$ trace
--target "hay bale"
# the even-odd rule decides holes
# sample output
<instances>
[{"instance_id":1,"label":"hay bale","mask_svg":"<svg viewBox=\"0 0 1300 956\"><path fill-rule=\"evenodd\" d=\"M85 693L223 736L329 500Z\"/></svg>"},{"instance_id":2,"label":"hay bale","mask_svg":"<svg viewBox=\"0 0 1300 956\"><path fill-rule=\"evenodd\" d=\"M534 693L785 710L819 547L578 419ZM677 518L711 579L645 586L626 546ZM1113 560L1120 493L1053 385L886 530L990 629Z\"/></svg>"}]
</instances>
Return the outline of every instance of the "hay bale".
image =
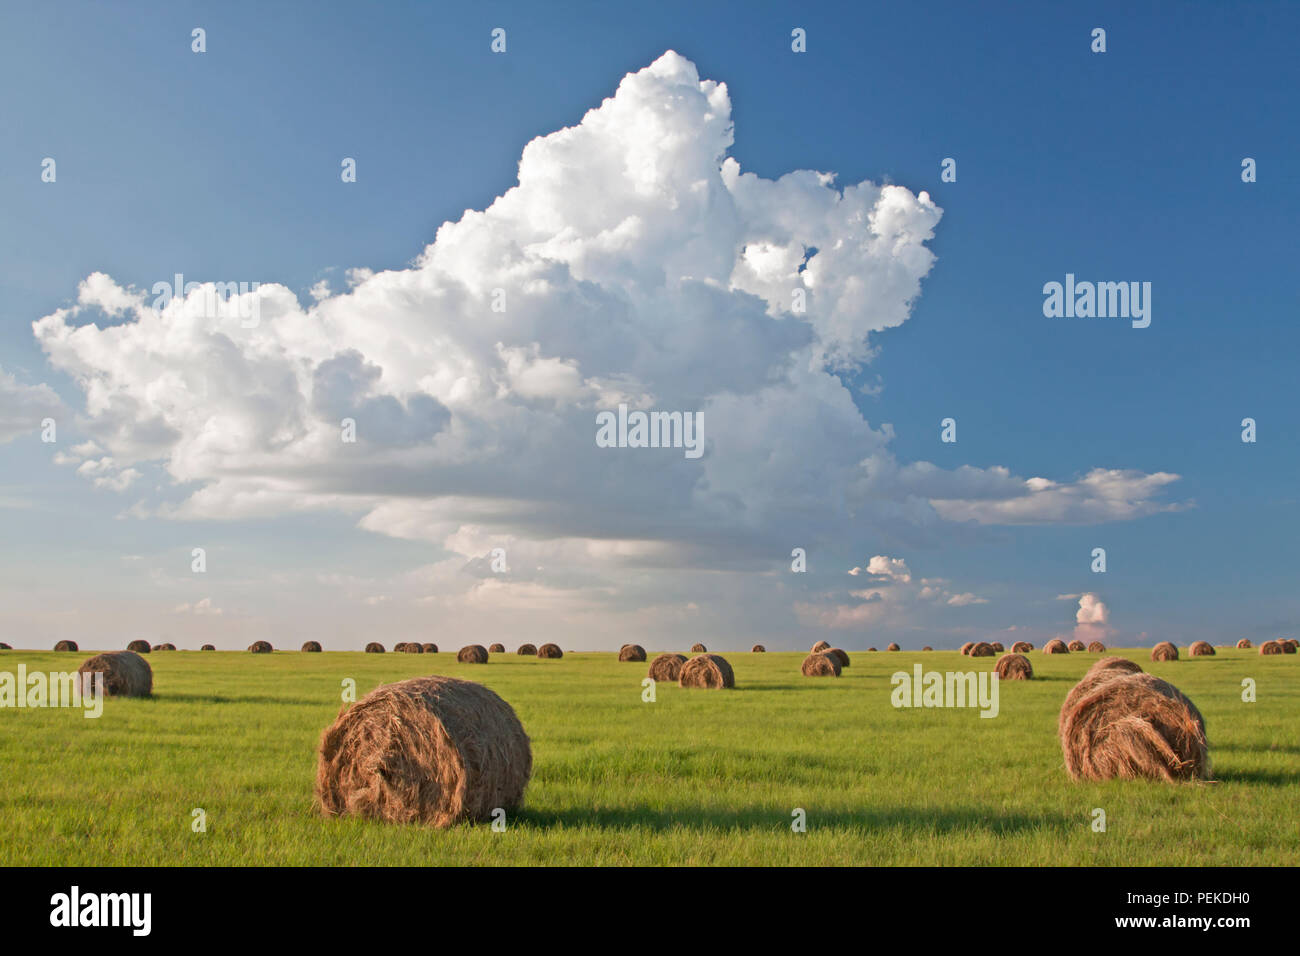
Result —
<instances>
[{"instance_id":1,"label":"hay bale","mask_svg":"<svg viewBox=\"0 0 1300 956\"><path fill-rule=\"evenodd\" d=\"M489 654L496 653L505 654L505 648L503 644L499 643L494 643L488 646L488 650Z\"/></svg>"},{"instance_id":2,"label":"hay bale","mask_svg":"<svg viewBox=\"0 0 1300 956\"><path fill-rule=\"evenodd\" d=\"M1216 653L1214 647L1207 642L1198 640L1192 643L1189 648L1189 652L1190 656L1214 656Z\"/></svg>"},{"instance_id":3,"label":"hay bale","mask_svg":"<svg viewBox=\"0 0 1300 956\"><path fill-rule=\"evenodd\" d=\"M921 650L924 651L931 651L934 649L930 646L928 645L924 645Z\"/></svg>"},{"instance_id":4,"label":"hay bale","mask_svg":"<svg viewBox=\"0 0 1300 956\"><path fill-rule=\"evenodd\" d=\"M1209 748L1203 717L1192 702L1170 684L1150 674L1134 673L1105 679L1077 697L1061 728L1061 742L1067 771L1073 780L1137 779L1142 778L1169 781L1205 779L1209 776Z\"/></svg>"},{"instance_id":5,"label":"hay bale","mask_svg":"<svg viewBox=\"0 0 1300 956\"><path fill-rule=\"evenodd\" d=\"M657 682L670 681L675 682L679 679L681 668L687 660L686 655L675 653L664 653L659 655L652 661L647 675Z\"/></svg>"},{"instance_id":6,"label":"hay bale","mask_svg":"<svg viewBox=\"0 0 1300 956\"><path fill-rule=\"evenodd\" d=\"M766 649L763 645L759 644L755 644L751 649L751 653L765 653Z\"/></svg>"},{"instance_id":7,"label":"hay bale","mask_svg":"<svg viewBox=\"0 0 1300 956\"><path fill-rule=\"evenodd\" d=\"M76 652L80 649L75 641L67 640L60 640L55 645L53 649L57 652Z\"/></svg>"},{"instance_id":8,"label":"hay bale","mask_svg":"<svg viewBox=\"0 0 1300 956\"><path fill-rule=\"evenodd\" d=\"M425 642L421 645L423 653L438 653L438 646L434 643Z\"/></svg>"},{"instance_id":9,"label":"hay bale","mask_svg":"<svg viewBox=\"0 0 1300 956\"><path fill-rule=\"evenodd\" d=\"M536 646L530 643L526 643L519 646L516 652L518 656L536 656L538 652Z\"/></svg>"},{"instance_id":10,"label":"hay bale","mask_svg":"<svg viewBox=\"0 0 1300 956\"><path fill-rule=\"evenodd\" d=\"M841 666L838 659L828 652L811 653L802 661L801 670L804 677L841 677Z\"/></svg>"},{"instance_id":11,"label":"hay bale","mask_svg":"<svg viewBox=\"0 0 1300 956\"><path fill-rule=\"evenodd\" d=\"M968 655L972 657L985 657L994 656L996 652L991 644L986 642L977 642L969 648Z\"/></svg>"},{"instance_id":12,"label":"hay bale","mask_svg":"<svg viewBox=\"0 0 1300 956\"><path fill-rule=\"evenodd\" d=\"M1241 649L1250 649L1253 647L1252 642L1247 639L1243 638L1236 643L1236 648Z\"/></svg>"},{"instance_id":13,"label":"hay bale","mask_svg":"<svg viewBox=\"0 0 1300 956\"><path fill-rule=\"evenodd\" d=\"M166 642L155 645L152 649L154 651L176 651L176 646L169 642Z\"/></svg>"},{"instance_id":14,"label":"hay bale","mask_svg":"<svg viewBox=\"0 0 1300 956\"><path fill-rule=\"evenodd\" d=\"M1106 649L1105 645L1099 641L1093 641L1087 645L1087 652L1092 653L1105 653Z\"/></svg>"},{"instance_id":15,"label":"hay bale","mask_svg":"<svg viewBox=\"0 0 1300 956\"><path fill-rule=\"evenodd\" d=\"M497 807L510 812L520 807L533 768L530 741L512 707L494 692L475 682L434 675L381 686L341 713L321 738L315 790L318 808L328 816L351 815L386 821L447 827L461 821L488 821Z\"/></svg>"},{"instance_id":16,"label":"hay bale","mask_svg":"<svg viewBox=\"0 0 1300 956\"><path fill-rule=\"evenodd\" d=\"M850 660L848 654L840 648L831 648L821 653L823 653L835 659L839 665L841 669L846 668L850 666Z\"/></svg>"},{"instance_id":17,"label":"hay bale","mask_svg":"<svg viewBox=\"0 0 1300 956\"><path fill-rule=\"evenodd\" d=\"M301 648L301 652L314 653L318 653L323 651L322 645L318 641L312 640L304 642Z\"/></svg>"},{"instance_id":18,"label":"hay bale","mask_svg":"<svg viewBox=\"0 0 1300 956\"><path fill-rule=\"evenodd\" d=\"M1295 654L1300 647L1300 643L1295 639L1278 640L1283 649L1283 653L1288 654Z\"/></svg>"},{"instance_id":19,"label":"hay bale","mask_svg":"<svg viewBox=\"0 0 1300 956\"><path fill-rule=\"evenodd\" d=\"M1032 664L1027 656L1017 653L1006 653L999 658L995 665L994 671L998 676L1000 680L1028 680L1033 679Z\"/></svg>"},{"instance_id":20,"label":"hay bale","mask_svg":"<svg viewBox=\"0 0 1300 956\"><path fill-rule=\"evenodd\" d=\"M991 645L995 653L1001 654L1005 652L1005 648L1002 643L998 642L991 642Z\"/></svg>"},{"instance_id":21,"label":"hay bale","mask_svg":"<svg viewBox=\"0 0 1300 956\"><path fill-rule=\"evenodd\" d=\"M537 656L542 659L561 659L564 653L559 646L553 643L545 643L538 648Z\"/></svg>"},{"instance_id":22,"label":"hay bale","mask_svg":"<svg viewBox=\"0 0 1300 956\"><path fill-rule=\"evenodd\" d=\"M1096 661L1068 693L1058 714L1058 738L1062 734L1066 719L1073 710L1078 700L1084 695L1103 682L1121 677L1144 672L1138 663L1125 658L1111 656Z\"/></svg>"},{"instance_id":23,"label":"hay bale","mask_svg":"<svg viewBox=\"0 0 1300 956\"><path fill-rule=\"evenodd\" d=\"M264 640L259 640L248 646L248 651L252 653L263 654L267 654L272 653L273 649L272 645L268 642Z\"/></svg>"},{"instance_id":24,"label":"hay bale","mask_svg":"<svg viewBox=\"0 0 1300 956\"><path fill-rule=\"evenodd\" d=\"M624 645L620 651L618 659L621 662L646 662L646 653L643 647L634 644Z\"/></svg>"},{"instance_id":25,"label":"hay bale","mask_svg":"<svg viewBox=\"0 0 1300 956\"><path fill-rule=\"evenodd\" d=\"M397 653L403 652L407 646L405 642L400 642L395 644L393 650Z\"/></svg>"},{"instance_id":26,"label":"hay bale","mask_svg":"<svg viewBox=\"0 0 1300 956\"><path fill-rule=\"evenodd\" d=\"M867 652L877 652L877 648L873 647L869 647Z\"/></svg>"},{"instance_id":27,"label":"hay bale","mask_svg":"<svg viewBox=\"0 0 1300 956\"><path fill-rule=\"evenodd\" d=\"M476 644L472 644L461 648L458 652L457 657L457 663L471 663L480 664L487 663L489 658L489 652L482 645Z\"/></svg>"},{"instance_id":28,"label":"hay bale","mask_svg":"<svg viewBox=\"0 0 1300 956\"><path fill-rule=\"evenodd\" d=\"M200 649L202 651L215 651L216 649L214 645L210 644L203 644Z\"/></svg>"},{"instance_id":29,"label":"hay bale","mask_svg":"<svg viewBox=\"0 0 1300 956\"><path fill-rule=\"evenodd\" d=\"M1042 652L1046 654L1069 654L1069 648L1063 640L1057 639L1052 639L1044 645Z\"/></svg>"},{"instance_id":30,"label":"hay bale","mask_svg":"<svg viewBox=\"0 0 1300 956\"><path fill-rule=\"evenodd\" d=\"M1179 656L1178 650L1176 646L1170 642L1165 641L1156 644L1153 648L1150 657L1152 661L1164 661L1177 660Z\"/></svg>"},{"instance_id":31,"label":"hay bale","mask_svg":"<svg viewBox=\"0 0 1300 956\"><path fill-rule=\"evenodd\" d=\"M701 643L696 643L692 645L691 650L692 653L706 653L707 651L706 647Z\"/></svg>"},{"instance_id":32,"label":"hay bale","mask_svg":"<svg viewBox=\"0 0 1300 956\"><path fill-rule=\"evenodd\" d=\"M975 642L965 642L961 647L959 652L963 655L968 655L970 650L974 645Z\"/></svg>"},{"instance_id":33,"label":"hay bale","mask_svg":"<svg viewBox=\"0 0 1300 956\"><path fill-rule=\"evenodd\" d=\"M150 652L151 646L148 641L137 639L129 642L127 650L139 654L146 654Z\"/></svg>"},{"instance_id":34,"label":"hay bale","mask_svg":"<svg viewBox=\"0 0 1300 956\"><path fill-rule=\"evenodd\" d=\"M1011 650L1012 653L1027 653L1033 651L1034 647L1032 643L1025 641L1018 641L1013 643Z\"/></svg>"},{"instance_id":35,"label":"hay bale","mask_svg":"<svg viewBox=\"0 0 1300 956\"><path fill-rule=\"evenodd\" d=\"M1070 652L1082 652L1086 651L1086 645L1080 640L1075 639L1069 642L1067 646Z\"/></svg>"},{"instance_id":36,"label":"hay bale","mask_svg":"<svg viewBox=\"0 0 1300 956\"><path fill-rule=\"evenodd\" d=\"M831 645L826 640L820 640L814 644L809 653L821 653L829 649Z\"/></svg>"},{"instance_id":37,"label":"hay bale","mask_svg":"<svg viewBox=\"0 0 1300 956\"><path fill-rule=\"evenodd\" d=\"M412 654L420 654L424 653L423 647L421 644L414 642L408 642L403 645L402 650L403 653Z\"/></svg>"},{"instance_id":38,"label":"hay bale","mask_svg":"<svg viewBox=\"0 0 1300 956\"><path fill-rule=\"evenodd\" d=\"M380 642L369 642L365 645L364 652L367 653L385 653L385 648Z\"/></svg>"},{"instance_id":39,"label":"hay bale","mask_svg":"<svg viewBox=\"0 0 1300 956\"><path fill-rule=\"evenodd\" d=\"M900 646L896 643L891 642L886 646L886 651L891 652L896 652L901 650Z\"/></svg>"},{"instance_id":40,"label":"hay bale","mask_svg":"<svg viewBox=\"0 0 1300 956\"><path fill-rule=\"evenodd\" d=\"M1284 653L1280 642L1275 640L1267 640L1259 645L1259 654L1264 656L1277 655Z\"/></svg>"},{"instance_id":41,"label":"hay bale","mask_svg":"<svg viewBox=\"0 0 1300 956\"><path fill-rule=\"evenodd\" d=\"M152 692L152 671L146 660L136 652L128 650L98 654L84 661L77 670L80 675L103 673L103 692L110 696L147 697ZM91 684L83 677L83 690L90 690Z\"/></svg>"},{"instance_id":42,"label":"hay bale","mask_svg":"<svg viewBox=\"0 0 1300 956\"><path fill-rule=\"evenodd\" d=\"M715 689L734 687L734 674L729 663L717 654L703 653L684 663L679 673L679 686L684 687Z\"/></svg>"}]
</instances>

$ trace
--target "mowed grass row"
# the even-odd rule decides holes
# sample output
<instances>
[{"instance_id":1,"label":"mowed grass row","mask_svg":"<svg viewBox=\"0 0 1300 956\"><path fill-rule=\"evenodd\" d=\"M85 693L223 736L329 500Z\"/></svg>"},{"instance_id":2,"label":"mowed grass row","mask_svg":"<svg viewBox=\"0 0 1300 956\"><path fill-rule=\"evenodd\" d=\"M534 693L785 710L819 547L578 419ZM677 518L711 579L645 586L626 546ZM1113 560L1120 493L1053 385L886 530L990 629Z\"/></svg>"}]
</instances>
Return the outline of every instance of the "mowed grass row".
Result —
<instances>
[{"instance_id":1,"label":"mowed grass row","mask_svg":"<svg viewBox=\"0 0 1300 956\"><path fill-rule=\"evenodd\" d=\"M1175 785L1136 781L1073 784L1066 775L1055 731L1059 704L1097 654L1031 655L1036 680L1001 683L999 717L982 719L977 709L894 709L889 675L921 661L926 670L991 670L997 658L970 659L955 652L851 652L852 664L840 679L801 677L802 653L723 653L735 668L736 691L703 691L658 684L656 703L642 702L643 663L619 663L613 654L568 654L559 662L495 654L487 665L456 664L453 654L177 652L148 654L155 678L153 699L107 699L103 718L90 721L74 710L0 710L0 864L92 865L791 864L1294 865L1300 861L1300 659L1226 649L1211 657L1152 664L1145 650L1117 651L1190 695L1207 720L1215 783ZM434 672L484 682L514 706L533 742L534 772L523 809L498 833L485 823L442 830L318 816L312 805L317 743L340 709L342 679L355 679L359 697L381 683ZM73 670L88 654L0 651L0 670ZM1242 702L1242 679L1256 681L1257 703ZM807 833L790 830L795 808L806 811ZM1106 811L1106 833L1092 831L1094 807ZM191 829L196 807L206 812L207 832Z\"/></svg>"}]
</instances>

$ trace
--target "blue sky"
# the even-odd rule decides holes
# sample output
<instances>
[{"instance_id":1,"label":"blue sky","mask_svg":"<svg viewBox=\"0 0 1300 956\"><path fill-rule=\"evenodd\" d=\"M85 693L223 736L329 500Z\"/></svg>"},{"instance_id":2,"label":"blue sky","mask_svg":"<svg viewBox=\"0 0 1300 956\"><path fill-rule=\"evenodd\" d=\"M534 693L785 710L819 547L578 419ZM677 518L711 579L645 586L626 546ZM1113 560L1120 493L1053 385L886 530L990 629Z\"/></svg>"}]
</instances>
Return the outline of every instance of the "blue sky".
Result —
<instances>
[{"instance_id":1,"label":"blue sky","mask_svg":"<svg viewBox=\"0 0 1300 956\"><path fill-rule=\"evenodd\" d=\"M368 639L555 638L575 647L617 646L620 633L666 649L678 635L795 648L828 629L842 646L950 644L1015 626L1036 641L1074 630L1078 594L1095 593L1109 611L1099 628L1120 644L1269 637L1297 630L1296 362L1295 209L1297 9L1291 4L909 5L642 5L478 5L462 10L427 4L125 5L9 3L0 14L3 141L0 145L0 370L27 390L46 382L64 403L55 446L39 441L39 419L0 445L0 574L7 583L0 628L23 643L144 637L240 646L260 637L288 646L315 635L340 648ZM837 372L873 435L893 426L878 450L901 467L921 461L1074 483L1096 468L1179 475L1131 517L1008 524L932 514L915 488L885 509L869 488L857 517L829 522L836 482L818 490L797 461L764 486L719 473L711 487L799 488L807 498L759 509L727 524L710 503L667 536L646 529L675 521L651 488L601 502L621 514L618 528L553 490L542 503L504 477L465 509L481 532L449 547L443 509L435 531L410 532L410 516L359 523L381 499L375 476L337 478L330 493L366 497L366 506L337 506L260 461L229 466L313 502L157 514L226 474L210 455L145 454L121 422L87 419L87 397L68 361L52 362L31 324L76 300L79 283L96 272L137 290L171 277L282 283L308 308L318 280L344 291L346 269L407 270L444 222L487 207L515 184L525 143L571 126L670 48L728 89L735 139L726 154L767 181L801 168L835 173L839 188L868 180L926 192L943 213L925 245L935 256L904 323L870 331L871 358ZM1041 286L1069 272L1083 279L1153 283L1153 323L1043 317ZM52 456L89 440L140 476L121 493L98 486ZM845 593L845 573L879 555L905 561L911 581L874 575L886 616L850 613L873 600ZM477 581L484 546L510 538L540 571ZM653 541L652 554L613 561L576 541ZM790 578L788 549L802 545L798 508L809 509L809 575ZM531 341L523 332L514 346L566 359L563 330ZM641 380L658 397L699 394L699 380ZM91 308L67 319L70 325L133 323ZM202 579L189 572L191 547L206 547L211 568ZM923 576L943 595L979 598L951 605L917 594ZM440 488L439 467L394 466ZM87 374L113 377L99 356L77 355ZM774 417L760 435L796 453ZM439 497L412 477L401 502ZM1089 572L1091 548L1107 548L1108 572ZM958 442L939 442L939 421L957 419ZM357 183L339 182L343 156L357 159ZM1242 444L1240 420L1257 419L1259 442ZM507 29L507 53L490 53L490 30ZM791 28L807 30L807 53L790 52ZM207 29L207 53L190 52L192 28ZM1242 157L1258 161L1258 182L1241 182ZM56 158L57 182L40 182L42 158ZM1090 52L1092 28L1107 30L1107 52ZM957 159L957 182L940 181L942 158ZM151 394L143 378L123 388L138 400ZM507 501L531 512L513 526ZM604 467L573 459L575 475Z\"/></svg>"}]
</instances>

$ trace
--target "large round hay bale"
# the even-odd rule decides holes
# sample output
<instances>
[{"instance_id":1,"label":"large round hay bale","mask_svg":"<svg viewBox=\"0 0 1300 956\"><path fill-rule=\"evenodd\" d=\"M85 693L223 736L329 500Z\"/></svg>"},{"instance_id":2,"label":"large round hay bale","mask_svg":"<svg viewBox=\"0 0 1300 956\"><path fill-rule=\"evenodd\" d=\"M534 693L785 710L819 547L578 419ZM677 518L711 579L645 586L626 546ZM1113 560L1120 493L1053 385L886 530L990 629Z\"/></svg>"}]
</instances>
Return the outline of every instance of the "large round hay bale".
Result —
<instances>
[{"instance_id":1,"label":"large round hay bale","mask_svg":"<svg viewBox=\"0 0 1300 956\"><path fill-rule=\"evenodd\" d=\"M1075 639L1067 643L1067 647L1070 652L1082 652L1086 651L1086 645L1080 640Z\"/></svg>"},{"instance_id":2,"label":"large round hay bale","mask_svg":"<svg viewBox=\"0 0 1300 956\"><path fill-rule=\"evenodd\" d=\"M272 653L273 649L272 645L268 642L264 640L260 640L250 644L247 651L259 654L267 654Z\"/></svg>"},{"instance_id":3,"label":"large round hay bale","mask_svg":"<svg viewBox=\"0 0 1300 956\"><path fill-rule=\"evenodd\" d=\"M537 647L529 642L518 646L516 653L520 656L537 656Z\"/></svg>"},{"instance_id":4,"label":"large round hay bale","mask_svg":"<svg viewBox=\"0 0 1300 956\"><path fill-rule=\"evenodd\" d=\"M216 649L214 645L210 644L203 644L200 649L202 651L215 651Z\"/></svg>"},{"instance_id":5,"label":"large round hay bale","mask_svg":"<svg viewBox=\"0 0 1300 956\"><path fill-rule=\"evenodd\" d=\"M1065 721L1060 735L1066 768L1072 779L1104 780L1145 778L1167 781L1205 779L1209 774L1209 755L1204 720L1194 704L1174 686L1148 673L1118 676L1102 682L1080 696Z\"/></svg>"},{"instance_id":6,"label":"large round hay bale","mask_svg":"<svg viewBox=\"0 0 1300 956\"><path fill-rule=\"evenodd\" d=\"M404 644L402 651L403 653L412 654L420 654L424 653L423 645L416 642L408 642Z\"/></svg>"},{"instance_id":7,"label":"large round hay bale","mask_svg":"<svg viewBox=\"0 0 1300 956\"><path fill-rule=\"evenodd\" d=\"M1058 738L1062 733L1067 716L1072 712L1078 700L1096 686L1106 681L1136 673L1142 673L1142 668L1134 661L1116 656L1110 656L1096 661L1068 693L1058 714Z\"/></svg>"},{"instance_id":8,"label":"large round hay bale","mask_svg":"<svg viewBox=\"0 0 1300 956\"><path fill-rule=\"evenodd\" d=\"M1152 649L1150 657L1151 661L1166 661L1177 660L1179 656L1178 648L1170 642L1158 642Z\"/></svg>"},{"instance_id":9,"label":"large round hay bale","mask_svg":"<svg viewBox=\"0 0 1300 956\"><path fill-rule=\"evenodd\" d=\"M168 642L164 642L153 646L152 651L176 651L176 646L172 643Z\"/></svg>"},{"instance_id":10,"label":"large round hay bale","mask_svg":"<svg viewBox=\"0 0 1300 956\"><path fill-rule=\"evenodd\" d=\"M443 828L462 821L487 821L498 808L510 812L520 807L532 769L531 744L515 712L501 697L481 684L445 676L412 678L377 688L349 709L344 709L321 737L315 790L319 808L327 815L352 815L398 823L423 823Z\"/></svg>"},{"instance_id":11,"label":"large round hay bale","mask_svg":"<svg viewBox=\"0 0 1300 956\"><path fill-rule=\"evenodd\" d=\"M823 653L835 659L841 669L850 667L850 659L848 654L843 650L839 648L831 648L821 653Z\"/></svg>"},{"instance_id":12,"label":"large round hay bale","mask_svg":"<svg viewBox=\"0 0 1300 956\"><path fill-rule=\"evenodd\" d=\"M1251 649L1253 646L1251 641L1247 639L1243 638L1236 643L1236 647L1239 649Z\"/></svg>"},{"instance_id":13,"label":"large round hay bale","mask_svg":"<svg viewBox=\"0 0 1300 956\"><path fill-rule=\"evenodd\" d=\"M538 649L537 656L542 659L561 659L564 653L558 645L553 643L544 643Z\"/></svg>"},{"instance_id":14,"label":"large round hay bale","mask_svg":"<svg viewBox=\"0 0 1300 956\"><path fill-rule=\"evenodd\" d=\"M985 657L994 656L996 652L991 644L986 642L976 642L969 648L968 655L972 657Z\"/></svg>"},{"instance_id":15,"label":"large round hay bale","mask_svg":"<svg viewBox=\"0 0 1300 956\"><path fill-rule=\"evenodd\" d=\"M139 654L146 654L150 652L151 646L148 641L137 639L129 642L127 650Z\"/></svg>"},{"instance_id":16,"label":"large round hay bale","mask_svg":"<svg viewBox=\"0 0 1300 956\"><path fill-rule=\"evenodd\" d=\"M707 648L701 643L696 643L692 645L691 650L692 653L707 653Z\"/></svg>"},{"instance_id":17,"label":"large round hay bale","mask_svg":"<svg viewBox=\"0 0 1300 956\"><path fill-rule=\"evenodd\" d=\"M686 655L675 653L662 653L653 660L648 671L648 676L656 682L670 681L675 682L679 679L682 666L687 660Z\"/></svg>"},{"instance_id":18,"label":"large round hay bale","mask_svg":"<svg viewBox=\"0 0 1300 956\"><path fill-rule=\"evenodd\" d=\"M836 677L841 676L841 666L837 658L827 651L818 653L811 653L802 661L801 670L803 676L812 677L823 677L827 676Z\"/></svg>"},{"instance_id":19,"label":"large round hay bale","mask_svg":"<svg viewBox=\"0 0 1300 956\"><path fill-rule=\"evenodd\" d=\"M79 649L77 643L71 640L59 640L54 646L54 651L59 652L77 652Z\"/></svg>"},{"instance_id":20,"label":"large round hay bale","mask_svg":"<svg viewBox=\"0 0 1300 956\"><path fill-rule=\"evenodd\" d=\"M1189 648L1189 656L1214 656L1216 653L1214 647L1207 642L1198 640L1192 643Z\"/></svg>"},{"instance_id":21,"label":"large round hay bale","mask_svg":"<svg viewBox=\"0 0 1300 956\"><path fill-rule=\"evenodd\" d=\"M128 650L98 654L84 661L77 670L80 675L103 673L103 692L110 696L126 696L139 697L150 696L152 689L152 671L147 661L138 653ZM83 691L91 690L91 684L83 677Z\"/></svg>"},{"instance_id":22,"label":"large round hay bale","mask_svg":"<svg viewBox=\"0 0 1300 956\"><path fill-rule=\"evenodd\" d=\"M621 662L645 662L646 658L646 652L642 646L634 644L624 645L620 651L618 659Z\"/></svg>"},{"instance_id":23,"label":"large round hay bale","mask_svg":"<svg viewBox=\"0 0 1300 956\"><path fill-rule=\"evenodd\" d=\"M1087 652L1092 653L1105 653L1106 649L1104 643L1097 641L1093 641L1087 645Z\"/></svg>"},{"instance_id":24,"label":"large round hay bale","mask_svg":"<svg viewBox=\"0 0 1300 956\"><path fill-rule=\"evenodd\" d=\"M505 653L505 648L503 644L499 643L494 643L488 646L488 650L489 654L496 653L502 654Z\"/></svg>"},{"instance_id":25,"label":"large round hay bale","mask_svg":"<svg viewBox=\"0 0 1300 956\"><path fill-rule=\"evenodd\" d=\"M1062 639L1051 639L1043 647L1042 652L1046 654L1069 654L1069 647Z\"/></svg>"},{"instance_id":26,"label":"large round hay bale","mask_svg":"<svg viewBox=\"0 0 1300 956\"><path fill-rule=\"evenodd\" d=\"M900 646L896 643L891 642L887 645L886 650L888 652L897 652L901 650Z\"/></svg>"},{"instance_id":27,"label":"large round hay bale","mask_svg":"<svg viewBox=\"0 0 1300 956\"><path fill-rule=\"evenodd\" d=\"M487 663L489 658L489 652L482 645L476 644L472 644L461 648L458 652L457 657L457 663L473 663L478 664Z\"/></svg>"},{"instance_id":28,"label":"large round hay bale","mask_svg":"<svg viewBox=\"0 0 1300 956\"><path fill-rule=\"evenodd\" d=\"M766 649L764 645L760 644L755 644L751 649L751 653L765 653Z\"/></svg>"},{"instance_id":29,"label":"large round hay bale","mask_svg":"<svg viewBox=\"0 0 1300 956\"><path fill-rule=\"evenodd\" d=\"M1018 641L1013 643L1011 650L1014 653L1027 653L1034 650L1034 646L1032 643L1025 641Z\"/></svg>"},{"instance_id":30,"label":"large round hay bale","mask_svg":"<svg viewBox=\"0 0 1300 956\"><path fill-rule=\"evenodd\" d=\"M1259 654L1267 656L1274 655L1280 655L1284 652L1280 642L1273 640L1267 640L1259 645Z\"/></svg>"},{"instance_id":31,"label":"large round hay bale","mask_svg":"<svg viewBox=\"0 0 1300 956\"><path fill-rule=\"evenodd\" d=\"M312 640L304 642L301 648L301 652L314 653L324 652L322 646L318 641Z\"/></svg>"},{"instance_id":32,"label":"large round hay bale","mask_svg":"<svg viewBox=\"0 0 1300 956\"><path fill-rule=\"evenodd\" d=\"M960 651L962 655L968 655L975 642L966 642L961 646Z\"/></svg>"},{"instance_id":33,"label":"large round hay bale","mask_svg":"<svg viewBox=\"0 0 1300 956\"><path fill-rule=\"evenodd\" d=\"M820 640L811 647L810 653L820 653L828 650L831 646L826 640Z\"/></svg>"},{"instance_id":34,"label":"large round hay bale","mask_svg":"<svg viewBox=\"0 0 1300 956\"><path fill-rule=\"evenodd\" d=\"M423 653L438 653L438 647L435 643L427 642L421 645Z\"/></svg>"},{"instance_id":35,"label":"large round hay bale","mask_svg":"<svg viewBox=\"0 0 1300 956\"><path fill-rule=\"evenodd\" d=\"M994 671L998 676L1000 680L1029 680L1033 678L1032 664L1027 656L1017 653L1005 653L998 660L995 665Z\"/></svg>"},{"instance_id":36,"label":"large round hay bale","mask_svg":"<svg viewBox=\"0 0 1300 956\"><path fill-rule=\"evenodd\" d=\"M1005 652L1005 646L1000 642L991 642L991 645L995 653L1001 654Z\"/></svg>"},{"instance_id":37,"label":"large round hay bale","mask_svg":"<svg viewBox=\"0 0 1300 956\"><path fill-rule=\"evenodd\" d=\"M385 648L381 643L372 641L367 643L364 648L364 653L385 653Z\"/></svg>"},{"instance_id":38,"label":"large round hay bale","mask_svg":"<svg viewBox=\"0 0 1300 956\"><path fill-rule=\"evenodd\" d=\"M683 664L679 674L679 686L683 687L717 689L734 687L734 674L730 665L725 659L716 654L704 653L690 659Z\"/></svg>"}]
</instances>

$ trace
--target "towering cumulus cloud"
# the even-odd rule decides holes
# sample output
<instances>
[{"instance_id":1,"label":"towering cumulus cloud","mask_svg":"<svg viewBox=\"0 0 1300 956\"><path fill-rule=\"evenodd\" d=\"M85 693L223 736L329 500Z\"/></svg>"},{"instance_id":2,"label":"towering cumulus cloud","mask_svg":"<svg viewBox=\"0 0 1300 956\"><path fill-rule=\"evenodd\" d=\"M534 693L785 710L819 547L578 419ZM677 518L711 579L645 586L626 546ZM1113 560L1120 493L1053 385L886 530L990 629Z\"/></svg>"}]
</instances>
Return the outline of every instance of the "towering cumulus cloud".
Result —
<instances>
[{"instance_id":1,"label":"towering cumulus cloud","mask_svg":"<svg viewBox=\"0 0 1300 956\"><path fill-rule=\"evenodd\" d=\"M137 505L170 514L230 518L315 509L351 510L366 529L437 542L471 559L500 536L565 557L564 567L618 560L643 566L733 564L737 554L776 553L846 535L846 514L861 522L940 523L932 496L960 520L997 521L999 501L1023 499L1014 520L1032 522L1038 487L1005 472L917 470L897 465L888 451L889 433L869 426L838 375L869 358L871 333L904 323L935 258L926 247L942 213L926 193L868 182L838 188L831 173L797 171L772 182L746 172L727 154L734 138L727 86L700 78L693 63L671 51L621 81L616 92L576 125L530 141L520 158L518 183L485 209L444 224L410 269L353 273L352 287L336 295L318 287L306 307L288 288L269 283L228 302L199 290L153 310L153 298L97 274L84 281L78 302L33 324L50 360L85 389L84 428L120 469L156 462L190 494L182 500ZM702 414L705 454L696 460L670 449L597 448L595 413L619 406ZM77 319L92 307L122 318L102 328ZM341 420L356 421L356 442L341 441ZM1124 498L1125 518L1152 507Z\"/></svg>"}]
</instances>

